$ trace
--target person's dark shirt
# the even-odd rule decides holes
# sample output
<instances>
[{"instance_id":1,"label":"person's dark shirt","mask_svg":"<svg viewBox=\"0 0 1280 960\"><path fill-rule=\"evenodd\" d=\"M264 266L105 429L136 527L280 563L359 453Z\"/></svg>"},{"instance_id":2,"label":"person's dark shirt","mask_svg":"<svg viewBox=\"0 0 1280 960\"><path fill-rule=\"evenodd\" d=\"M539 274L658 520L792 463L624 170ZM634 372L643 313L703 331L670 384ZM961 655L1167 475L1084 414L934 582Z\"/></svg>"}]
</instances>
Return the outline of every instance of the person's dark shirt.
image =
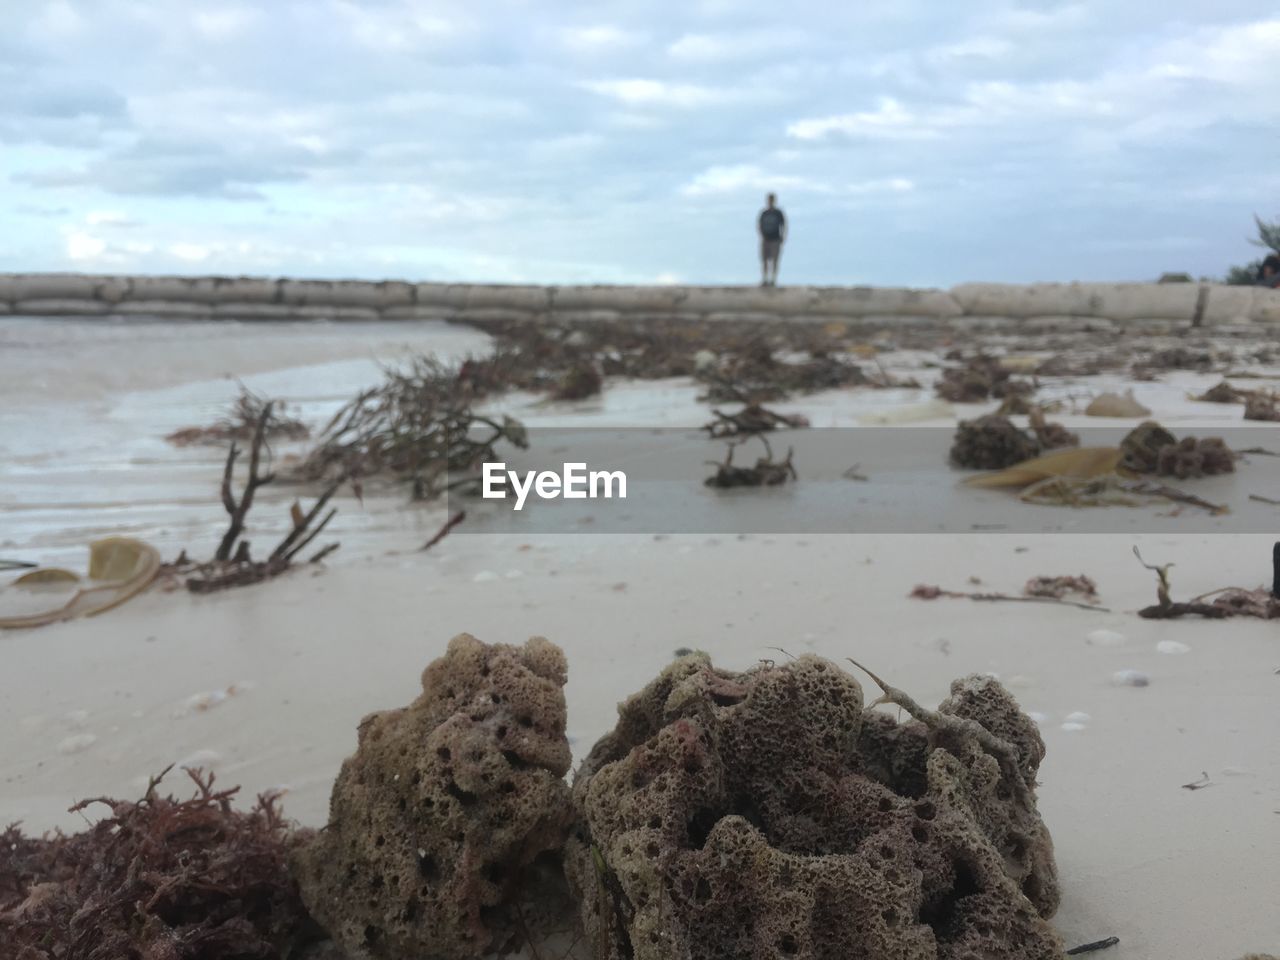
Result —
<instances>
[{"instance_id":1,"label":"person's dark shirt","mask_svg":"<svg viewBox=\"0 0 1280 960\"><path fill-rule=\"evenodd\" d=\"M763 209L759 217L759 228L762 238L766 240L781 240L785 222L785 218L782 211L776 207Z\"/></svg>"}]
</instances>

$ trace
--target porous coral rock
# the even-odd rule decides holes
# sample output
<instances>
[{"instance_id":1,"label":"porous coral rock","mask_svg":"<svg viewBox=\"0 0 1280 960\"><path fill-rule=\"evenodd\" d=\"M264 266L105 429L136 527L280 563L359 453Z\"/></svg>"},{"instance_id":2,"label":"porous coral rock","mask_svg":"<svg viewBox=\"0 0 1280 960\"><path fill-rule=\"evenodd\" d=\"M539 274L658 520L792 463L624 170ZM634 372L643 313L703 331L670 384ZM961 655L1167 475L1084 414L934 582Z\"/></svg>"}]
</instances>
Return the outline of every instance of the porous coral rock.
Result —
<instances>
[{"instance_id":1,"label":"porous coral rock","mask_svg":"<svg viewBox=\"0 0 1280 960\"><path fill-rule=\"evenodd\" d=\"M950 453L950 462L955 466L974 469L1002 469L1037 456L1041 451L1037 440L1018 428L1006 417L992 414L969 421L963 421L958 425Z\"/></svg>"},{"instance_id":2,"label":"porous coral rock","mask_svg":"<svg viewBox=\"0 0 1280 960\"><path fill-rule=\"evenodd\" d=\"M422 676L423 692L409 707L370 714L360 723L357 753L344 762L332 791L329 824L293 860L307 906L351 958L459 958L480 956L512 934L511 906L521 894L522 874L542 854L559 849L573 816L565 777L571 762L563 689L567 668L562 650L543 638L532 638L523 646L487 645L464 633L451 640L446 655L428 666Z\"/></svg>"},{"instance_id":3,"label":"porous coral rock","mask_svg":"<svg viewBox=\"0 0 1280 960\"><path fill-rule=\"evenodd\" d=\"M1272 396L1259 394L1248 396L1245 401L1244 419L1258 421L1280 421L1280 408L1278 408L1276 398Z\"/></svg>"},{"instance_id":4,"label":"porous coral rock","mask_svg":"<svg viewBox=\"0 0 1280 960\"><path fill-rule=\"evenodd\" d=\"M574 797L580 819L565 847L566 872L580 900L585 940L600 960L850 960L969 960L1059 960L1064 946L1047 922L1058 905L1058 891L1050 837L1034 806L1035 776L1045 748L1034 724L994 679L976 676L957 681L931 723L896 721L892 715L864 707L861 687L851 675L815 656L738 673L715 669L704 653L674 661L652 684L620 706L618 726L598 742L574 779ZM1002 740L1016 762L1006 764L980 745L968 721Z\"/></svg>"}]
</instances>

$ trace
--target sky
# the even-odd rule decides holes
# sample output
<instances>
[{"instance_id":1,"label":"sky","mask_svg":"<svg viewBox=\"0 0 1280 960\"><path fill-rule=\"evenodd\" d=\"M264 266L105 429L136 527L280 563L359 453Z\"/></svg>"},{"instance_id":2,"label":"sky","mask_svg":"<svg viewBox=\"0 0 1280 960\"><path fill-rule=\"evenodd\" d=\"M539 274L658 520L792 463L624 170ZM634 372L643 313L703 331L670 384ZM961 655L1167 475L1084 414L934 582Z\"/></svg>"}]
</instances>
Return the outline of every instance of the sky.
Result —
<instances>
[{"instance_id":1,"label":"sky","mask_svg":"<svg viewBox=\"0 0 1280 960\"><path fill-rule=\"evenodd\" d=\"M1086 0L1082 2L749 0L439 0L220 0L0 0L0 270L277 275L523 283L747 283L759 280L755 219L767 191L775 191L790 223L780 271L782 283L948 286L965 281L1149 280L1168 270L1215 276L1255 256L1252 216L1280 217L1280 5L1255 0Z\"/></svg>"}]
</instances>

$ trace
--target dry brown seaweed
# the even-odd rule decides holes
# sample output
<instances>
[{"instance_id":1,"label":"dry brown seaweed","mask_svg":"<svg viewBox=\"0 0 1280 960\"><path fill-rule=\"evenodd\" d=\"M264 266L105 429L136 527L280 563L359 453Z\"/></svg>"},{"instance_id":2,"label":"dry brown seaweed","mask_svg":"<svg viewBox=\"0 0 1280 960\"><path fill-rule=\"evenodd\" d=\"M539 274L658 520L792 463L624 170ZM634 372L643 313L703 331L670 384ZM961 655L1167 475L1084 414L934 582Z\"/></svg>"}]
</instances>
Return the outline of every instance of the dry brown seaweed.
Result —
<instances>
[{"instance_id":1,"label":"dry brown seaweed","mask_svg":"<svg viewBox=\"0 0 1280 960\"><path fill-rule=\"evenodd\" d=\"M0 835L0 945L13 951L0 954L22 960L239 960L250 958L293 958L324 936L305 911L286 862L292 837L272 798L261 796L248 812L234 811L231 802L239 788L215 790L213 775L188 771L196 790L188 800L159 795L155 778L140 801L124 802L103 798L83 801L70 809L77 812L101 804L111 813L82 833L68 836L58 832L38 840L24 837L15 825Z\"/></svg>"},{"instance_id":2,"label":"dry brown seaweed","mask_svg":"<svg viewBox=\"0 0 1280 960\"><path fill-rule=\"evenodd\" d=\"M305 440L310 434L309 427L300 420L287 414L285 404L280 401L271 401L241 385L239 395L230 413L207 427L190 427L177 430L165 437L166 441L176 446L203 445L221 446L230 441L249 442L254 435L259 421L269 405L272 409L268 425L267 439L285 441Z\"/></svg>"}]
</instances>

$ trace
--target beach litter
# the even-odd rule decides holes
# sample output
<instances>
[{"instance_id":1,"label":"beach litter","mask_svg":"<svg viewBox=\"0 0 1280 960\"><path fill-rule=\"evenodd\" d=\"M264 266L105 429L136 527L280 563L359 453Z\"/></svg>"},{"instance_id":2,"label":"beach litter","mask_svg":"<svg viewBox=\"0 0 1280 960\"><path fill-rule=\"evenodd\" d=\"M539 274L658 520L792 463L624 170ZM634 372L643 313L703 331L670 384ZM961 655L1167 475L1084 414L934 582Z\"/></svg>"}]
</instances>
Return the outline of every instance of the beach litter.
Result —
<instances>
[{"instance_id":1,"label":"beach litter","mask_svg":"<svg viewBox=\"0 0 1280 960\"><path fill-rule=\"evenodd\" d=\"M67 620L98 615L121 605L147 588L161 571L161 559L157 550L149 544L128 537L109 537L91 542L88 575L91 585L77 589L72 596L53 608L36 613L0 617L0 629L30 628ZM57 568L39 568L18 578L8 589L45 589L63 584L73 585L82 581L79 574Z\"/></svg>"}]
</instances>

